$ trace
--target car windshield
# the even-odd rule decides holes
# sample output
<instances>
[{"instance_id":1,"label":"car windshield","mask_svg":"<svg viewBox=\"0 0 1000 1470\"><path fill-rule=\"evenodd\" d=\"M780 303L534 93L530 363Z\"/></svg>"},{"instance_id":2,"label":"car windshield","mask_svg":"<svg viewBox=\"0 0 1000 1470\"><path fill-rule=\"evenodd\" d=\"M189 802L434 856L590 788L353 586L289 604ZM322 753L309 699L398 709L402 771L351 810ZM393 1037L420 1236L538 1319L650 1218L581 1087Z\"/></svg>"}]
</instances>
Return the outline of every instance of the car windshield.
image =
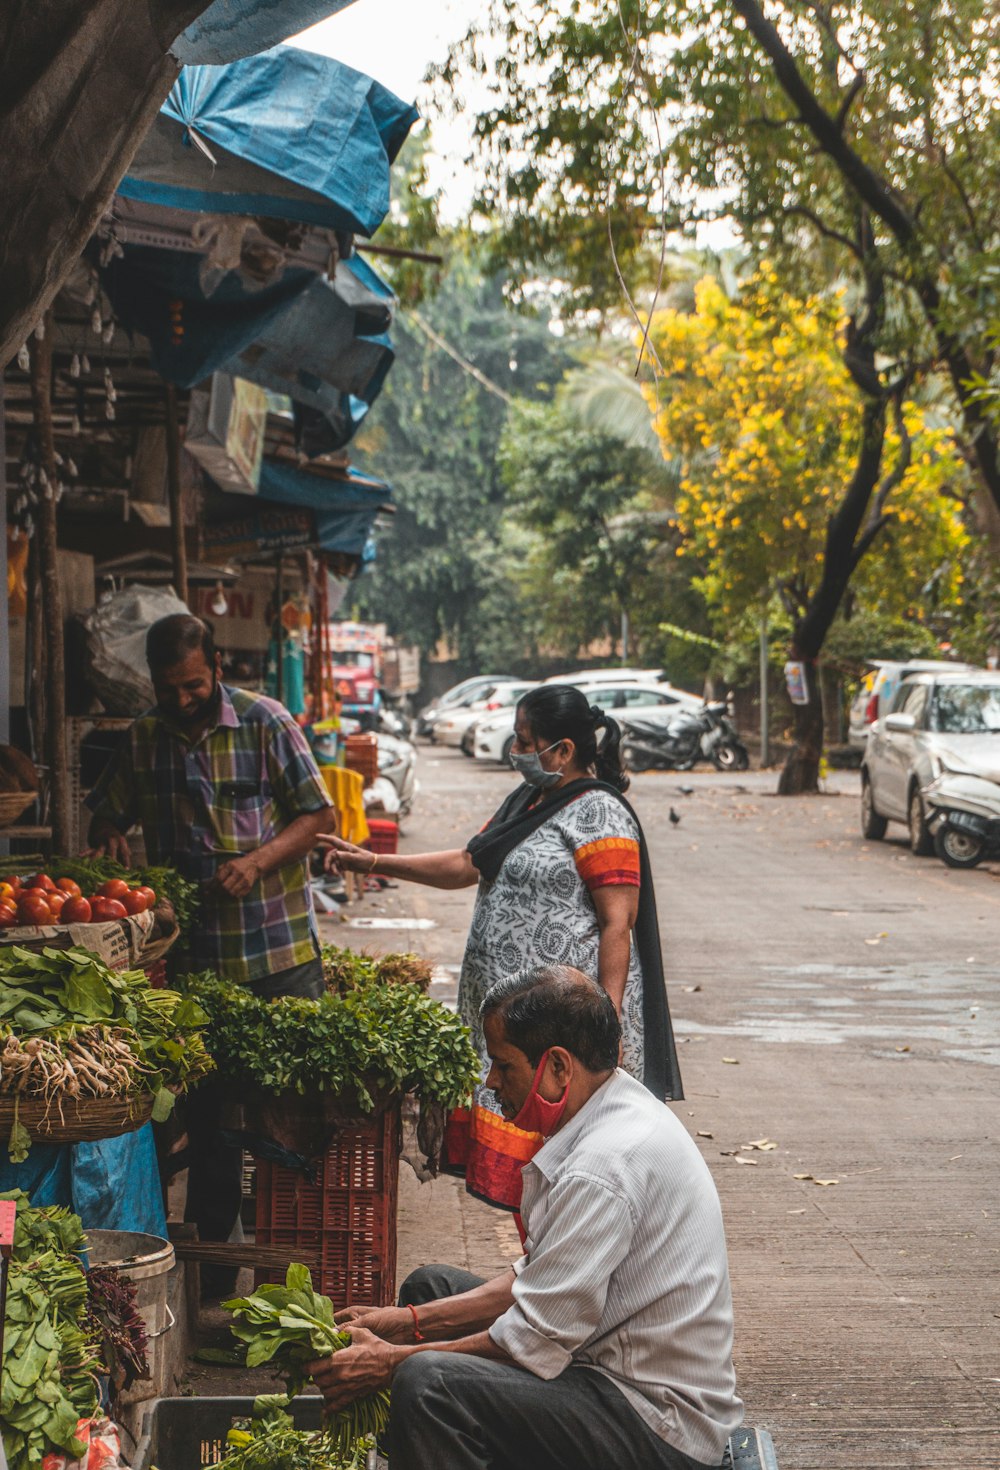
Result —
<instances>
[{"instance_id":1,"label":"car windshield","mask_svg":"<svg viewBox=\"0 0 1000 1470\"><path fill-rule=\"evenodd\" d=\"M935 692L931 721L932 730L943 733L958 734L1000 733L1000 685L970 685L940 685Z\"/></svg>"}]
</instances>

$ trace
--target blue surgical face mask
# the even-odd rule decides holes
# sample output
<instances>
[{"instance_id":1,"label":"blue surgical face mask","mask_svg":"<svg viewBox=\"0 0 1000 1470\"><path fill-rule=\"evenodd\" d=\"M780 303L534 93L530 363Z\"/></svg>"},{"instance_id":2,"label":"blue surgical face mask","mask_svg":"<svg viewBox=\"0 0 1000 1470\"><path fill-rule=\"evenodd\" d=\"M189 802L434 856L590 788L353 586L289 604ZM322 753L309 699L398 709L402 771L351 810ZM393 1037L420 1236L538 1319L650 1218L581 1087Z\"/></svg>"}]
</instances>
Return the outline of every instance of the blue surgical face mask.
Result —
<instances>
[{"instance_id":1,"label":"blue surgical face mask","mask_svg":"<svg viewBox=\"0 0 1000 1470\"><path fill-rule=\"evenodd\" d=\"M512 768L522 776L527 785L540 789L549 789L558 784L562 776L562 772L544 770L539 756L555 748L563 742L558 741L541 751L523 754L511 753L509 758Z\"/></svg>"}]
</instances>

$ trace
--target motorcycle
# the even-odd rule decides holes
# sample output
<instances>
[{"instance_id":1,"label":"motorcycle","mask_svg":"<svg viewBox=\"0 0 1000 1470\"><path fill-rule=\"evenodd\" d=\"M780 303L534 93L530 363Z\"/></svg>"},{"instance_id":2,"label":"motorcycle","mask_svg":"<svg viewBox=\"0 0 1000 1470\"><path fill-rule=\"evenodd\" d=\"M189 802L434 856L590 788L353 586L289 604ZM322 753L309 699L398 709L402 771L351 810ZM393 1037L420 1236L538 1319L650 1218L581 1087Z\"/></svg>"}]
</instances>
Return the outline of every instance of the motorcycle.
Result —
<instances>
[{"instance_id":1,"label":"motorcycle","mask_svg":"<svg viewBox=\"0 0 1000 1470\"><path fill-rule=\"evenodd\" d=\"M728 713L728 705L723 702L707 702L697 711L682 711L667 724L630 716L623 724L623 753L632 771L655 769L689 770L701 759L710 760L717 770L740 771L748 769L749 756Z\"/></svg>"},{"instance_id":2,"label":"motorcycle","mask_svg":"<svg viewBox=\"0 0 1000 1470\"><path fill-rule=\"evenodd\" d=\"M978 774L945 769L939 777L925 788L923 794L930 811L928 826L933 835L936 855L947 865L956 868L972 868L988 858L1000 857L1000 783Z\"/></svg>"}]
</instances>

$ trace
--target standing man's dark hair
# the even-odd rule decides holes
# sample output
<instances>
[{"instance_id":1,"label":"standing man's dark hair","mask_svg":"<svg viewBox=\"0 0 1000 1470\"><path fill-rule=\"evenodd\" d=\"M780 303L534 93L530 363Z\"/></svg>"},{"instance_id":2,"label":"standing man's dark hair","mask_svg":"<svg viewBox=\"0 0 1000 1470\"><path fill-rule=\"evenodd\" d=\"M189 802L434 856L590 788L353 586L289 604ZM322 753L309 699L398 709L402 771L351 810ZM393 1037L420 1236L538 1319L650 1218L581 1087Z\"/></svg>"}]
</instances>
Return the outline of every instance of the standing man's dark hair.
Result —
<instances>
[{"instance_id":1,"label":"standing man's dark hair","mask_svg":"<svg viewBox=\"0 0 1000 1470\"><path fill-rule=\"evenodd\" d=\"M207 623L193 615L185 613L170 615L160 619L151 625L146 634L146 658L150 669L167 669L181 663L191 654L200 649L209 668L214 667L216 654L213 631Z\"/></svg>"}]
</instances>

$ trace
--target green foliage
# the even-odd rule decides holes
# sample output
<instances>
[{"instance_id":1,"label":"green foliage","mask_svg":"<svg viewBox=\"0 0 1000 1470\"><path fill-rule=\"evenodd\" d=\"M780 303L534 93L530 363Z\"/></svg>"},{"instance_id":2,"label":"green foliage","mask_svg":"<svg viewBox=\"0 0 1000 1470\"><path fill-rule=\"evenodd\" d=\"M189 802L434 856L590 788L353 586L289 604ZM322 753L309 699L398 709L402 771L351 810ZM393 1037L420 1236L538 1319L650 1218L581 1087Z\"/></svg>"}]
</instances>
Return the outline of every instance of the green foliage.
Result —
<instances>
[{"instance_id":1,"label":"green foliage","mask_svg":"<svg viewBox=\"0 0 1000 1470\"><path fill-rule=\"evenodd\" d=\"M397 513L380 538L379 562L357 585L358 611L387 622L393 633L431 654L445 638L465 666L478 669L505 664L524 654L532 633L509 609L516 600L509 566L498 555L505 494L497 459L509 395L542 393L558 380L568 360L566 345L551 332L544 313L513 313L506 306L502 280L483 273L478 246L458 235L444 242L449 261L438 292L414 313L403 305L394 328L397 358L370 424L357 441L359 460L370 454L373 469L395 486ZM423 323L501 391L499 396L458 363L421 328Z\"/></svg>"},{"instance_id":2,"label":"green foliage","mask_svg":"<svg viewBox=\"0 0 1000 1470\"><path fill-rule=\"evenodd\" d=\"M246 1349L246 1366L252 1368L269 1362L285 1379L290 1396L300 1393L307 1380L309 1363L350 1346L350 1335L335 1326L333 1305L327 1297L313 1292L311 1274L306 1266L293 1263L287 1269L285 1287L271 1284L260 1286L251 1296L229 1300L223 1305L235 1314L230 1330ZM328 1422L325 1434L328 1444L342 1454L349 1452L358 1440L377 1435L384 1429L388 1415L388 1392L382 1391L354 1402Z\"/></svg>"},{"instance_id":3,"label":"green foliage","mask_svg":"<svg viewBox=\"0 0 1000 1470\"><path fill-rule=\"evenodd\" d=\"M324 1091L356 1097L364 1112L375 1106L374 1094L383 1095L414 1090L424 1099L452 1108L466 1100L479 1077L479 1063L466 1027L446 1007L424 995L417 985L360 980L343 994L330 991L317 1000L286 997L271 1001L261 1000L244 988L204 975L187 977L185 987L210 1016L207 1041L221 1078L244 1087L256 1087L274 1095L290 1089L307 1096Z\"/></svg>"}]
</instances>

